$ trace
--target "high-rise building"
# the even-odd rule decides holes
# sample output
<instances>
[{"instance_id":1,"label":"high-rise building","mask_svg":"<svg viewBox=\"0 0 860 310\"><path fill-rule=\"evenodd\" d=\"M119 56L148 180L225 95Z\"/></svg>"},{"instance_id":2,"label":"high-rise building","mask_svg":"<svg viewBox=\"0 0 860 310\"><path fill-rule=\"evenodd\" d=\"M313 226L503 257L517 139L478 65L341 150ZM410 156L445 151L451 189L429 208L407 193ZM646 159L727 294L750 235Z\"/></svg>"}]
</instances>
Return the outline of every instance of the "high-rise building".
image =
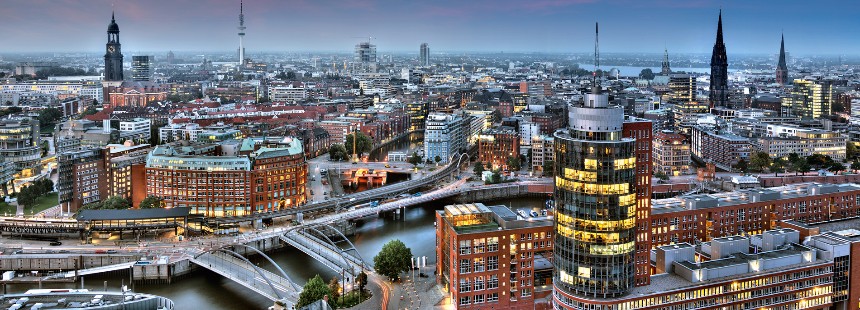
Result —
<instances>
[{"instance_id":1,"label":"high-rise building","mask_svg":"<svg viewBox=\"0 0 860 310\"><path fill-rule=\"evenodd\" d=\"M696 78L688 74L671 74L669 80L669 85L670 91L669 102L673 104L673 116L675 128L681 132L687 134L689 133L689 128L695 125L699 114L708 113L708 104L697 101L697 87Z\"/></svg>"},{"instance_id":2,"label":"high-rise building","mask_svg":"<svg viewBox=\"0 0 860 310\"><path fill-rule=\"evenodd\" d=\"M172 65L175 61L175 54L171 51L169 51L167 55L166 60L167 64Z\"/></svg>"},{"instance_id":3,"label":"high-rise building","mask_svg":"<svg viewBox=\"0 0 860 310\"><path fill-rule=\"evenodd\" d=\"M362 42L355 45L354 58L354 64L353 62L355 72L371 73L377 71L377 54L376 45L372 44L369 42Z\"/></svg>"},{"instance_id":4,"label":"high-rise building","mask_svg":"<svg viewBox=\"0 0 860 310\"><path fill-rule=\"evenodd\" d=\"M729 100L728 80L727 69L728 66L726 53L726 49L723 38L721 12L720 10L716 40L713 49L711 61L710 88L709 98L711 107L715 107L719 106L723 107L728 106Z\"/></svg>"},{"instance_id":5,"label":"high-rise building","mask_svg":"<svg viewBox=\"0 0 860 310\"><path fill-rule=\"evenodd\" d=\"M429 55L430 51L429 50L429 45L426 43L422 43L420 46L420 56L419 60L420 66L430 66L430 62Z\"/></svg>"},{"instance_id":6,"label":"high-rise building","mask_svg":"<svg viewBox=\"0 0 860 310\"><path fill-rule=\"evenodd\" d=\"M105 65L103 85L104 90L103 93L103 102L107 105L110 101L109 95L113 89L120 86L123 80L123 56L121 52L121 45L119 39L119 28L115 20L115 14L112 13L112 18L107 31L108 41L106 44L106 53L104 56Z\"/></svg>"},{"instance_id":7,"label":"high-rise building","mask_svg":"<svg viewBox=\"0 0 860 310\"><path fill-rule=\"evenodd\" d=\"M788 80L788 71L786 62L786 58L784 44L784 34L781 38L780 51L778 63L776 70L776 82L781 85L785 85Z\"/></svg>"},{"instance_id":8,"label":"high-rise building","mask_svg":"<svg viewBox=\"0 0 860 310\"><path fill-rule=\"evenodd\" d=\"M602 93L595 77L592 93L586 94L582 105L570 107L568 128L555 132L555 199L556 207L554 261L554 302L563 309L574 308L570 301L575 296L597 298L608 298L625 295L634 285L635 266L634 261L637 216L636 177L636 139L623 137L624 117L623 107L609 105L608 94ZM598 54L596 46L595 59Z\"/></svg>"},{"instance_id":9,"label":"high-rise building","mask_svg":"<svg viewBox=\"0 0 860 310\"><path fill-rule=\"evenodd\" d=\"M668 51L666 48L664 51L664 59L662 63L661 74L667 76L671 74L672 72L670 68L670 64L668 55Z\"/></svg>"},{"instance_id":10,"label":"high-rise building","mask_svg":"<svg viewBox=\"0 0 860 310\"><path fill-rule=\"evenodd\" d=\"M466 146L468 139L466 132L468 124L464 117L459 114L452 114L432 113L428 115L425 123L424 146L424 155L426 159L434 160L437 156L441 159L440 163L447 163L451 156L463 150Z\"/></svg>"},{"instance_id":11,"label":"high-rise building","mask_svg":"<svg viewBox=\"0 0 860 310\"><path fill-rule=\"evenodd\" d=\"M246 27L244 25L243 2L244 1L240 1L239 27L237 27L238 31L239 41L239 48L238 53L240 67L245 64L245 54L244 41L245 31Z\"/></svg>"},{"instance_id":12,"label":"high-rise building","mask_svg":"<svg viewBox=\"0 0 860 310\"><path fill-rule=\"evenodd\" d=\"M151 81L151 56L132 56L132 81Z\"/></svg>"},{"instance_id":13,"label":"high-rise building","mask_svg":"<svg viewBox=\"0 0 860 310\"><path fill-rule=\"evenodd\" d=\"M832 83L822 80L817 81L801 79L796 79L793 83L793 87L790 94L782 99L782 112L783 116L795 116L807 119L820 119L818 118L829 116L831 112L833 94Z\"/></svg>"},{"instance_id":14,"label":"high-rise building","mask_svg":"<svg viewBox=\"0 0 860 310\"><path fill-rule=\"evenodd\" d=\"M40 160L41 145L39 131L39 120L27 117L9 117L3 118L0 122L0 161L2 161L14 164L16 172L20 172L22 178L38 175L42 166Z\"/></svg>"}]
</instances>

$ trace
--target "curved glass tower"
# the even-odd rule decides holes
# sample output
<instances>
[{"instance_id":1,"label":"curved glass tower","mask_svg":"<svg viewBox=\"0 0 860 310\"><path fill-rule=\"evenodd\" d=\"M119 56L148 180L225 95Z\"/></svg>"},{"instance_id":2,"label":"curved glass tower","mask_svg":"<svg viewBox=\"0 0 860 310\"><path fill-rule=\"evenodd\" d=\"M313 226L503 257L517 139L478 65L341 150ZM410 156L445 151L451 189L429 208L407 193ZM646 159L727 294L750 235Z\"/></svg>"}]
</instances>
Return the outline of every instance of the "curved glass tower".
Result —
<instances>
[{"instance_id":1,"label":"curved glass tower","mask_svg":"<svg viewBox=\"0 0 860 310\"><path fill-rule=\"evenodd\" d=\"M634 286L634 257L636 232L635 151L635 139L622 137L624 115L622 107L609 105L608 95L600 93L598 86L591 94L586 95L583 105L571 107L569 113L570 127L555 133L556 166L555 199L556 205L554 259L554 280L557 306L569 305L569 296L608 298L624 295Z\"/></svg>"}]
</instances>

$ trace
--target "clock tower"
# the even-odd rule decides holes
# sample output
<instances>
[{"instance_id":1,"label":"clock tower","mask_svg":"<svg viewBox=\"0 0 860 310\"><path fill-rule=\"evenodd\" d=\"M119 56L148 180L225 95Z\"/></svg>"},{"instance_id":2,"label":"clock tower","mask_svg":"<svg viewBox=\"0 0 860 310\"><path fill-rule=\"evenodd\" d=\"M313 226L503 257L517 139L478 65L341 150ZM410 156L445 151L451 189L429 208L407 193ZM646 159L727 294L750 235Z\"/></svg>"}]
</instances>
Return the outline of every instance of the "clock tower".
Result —
<instances>
[{"instance_id":1,"label":"clock tower","mask_svg":"<svg viewBox=\"0 0 860 310\"><path fill-rule=\"evenodd\" d=\"M108 40L106 44L106 53L104 57L105 67L103 85L103 103L107 106L110 101L110 92L121 85L123 80L123 56L121 52L121 45L119 41L119 27L115 21L114 14L112 14L112 18L107 30Z\"/></svg>"}]
</instances>

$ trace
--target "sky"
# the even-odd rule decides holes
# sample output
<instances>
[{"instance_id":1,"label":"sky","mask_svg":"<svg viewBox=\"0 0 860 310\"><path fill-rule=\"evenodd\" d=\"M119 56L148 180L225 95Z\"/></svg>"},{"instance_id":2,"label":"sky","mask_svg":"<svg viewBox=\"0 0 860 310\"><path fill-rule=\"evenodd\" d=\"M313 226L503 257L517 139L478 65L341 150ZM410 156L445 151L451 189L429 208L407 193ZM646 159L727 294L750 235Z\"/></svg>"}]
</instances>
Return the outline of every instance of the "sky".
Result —
<instances>
[{"instance_id":1,"label":"sky","mask_svg":"<svg viewBox=\"0 0 860 310\"><path fill-rule=\"evenodd\" d=\"M665 47L672 53L710 53L714 42L718 13L722 8L725 43L729 54L774 54L778 52L780 33L784 31L787 51L796 55L821 54L860 55L860 19L856 15L860 6L858 0L754 0L419 0L246 0L244 4L246 27L246 52L303 52L308 51L351 52L356 43L371 37L379 52L418 52L420 43L428 42L432 53L449 51L574 53L593 51L594 23L600 22L600 46L603 53L622 52L661 53ZM159 51L196 51L223 52L236 50L238 43L237 35L239 0L0 0L0 52L103 52L112 8L115 12L124 53Z\"/></svg>"}]
</instances>

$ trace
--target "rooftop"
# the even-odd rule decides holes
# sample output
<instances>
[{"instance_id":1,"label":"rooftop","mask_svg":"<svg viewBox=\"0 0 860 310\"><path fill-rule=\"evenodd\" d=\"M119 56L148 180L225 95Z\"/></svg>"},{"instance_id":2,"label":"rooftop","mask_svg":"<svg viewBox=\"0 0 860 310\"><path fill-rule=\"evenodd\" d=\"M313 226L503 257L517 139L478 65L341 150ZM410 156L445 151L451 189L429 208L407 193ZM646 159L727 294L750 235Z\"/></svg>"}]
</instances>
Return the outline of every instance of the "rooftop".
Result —
<instances>
[{"instance_id":1,"label":"rooftop","mask_svg":"<svg viewBox=\"0 0 860 310\"><path fill-rule=\"evenodd\" d=\"M657 214L718 207L766 201L774 201L827 194L837 192L860 190L860 185L854 183L838 184L822 184L814 182L808 182L768 188L750 189L721 193L688 195L672 198L652 200L652 213Z\"/></svg>"}]
</instances>

